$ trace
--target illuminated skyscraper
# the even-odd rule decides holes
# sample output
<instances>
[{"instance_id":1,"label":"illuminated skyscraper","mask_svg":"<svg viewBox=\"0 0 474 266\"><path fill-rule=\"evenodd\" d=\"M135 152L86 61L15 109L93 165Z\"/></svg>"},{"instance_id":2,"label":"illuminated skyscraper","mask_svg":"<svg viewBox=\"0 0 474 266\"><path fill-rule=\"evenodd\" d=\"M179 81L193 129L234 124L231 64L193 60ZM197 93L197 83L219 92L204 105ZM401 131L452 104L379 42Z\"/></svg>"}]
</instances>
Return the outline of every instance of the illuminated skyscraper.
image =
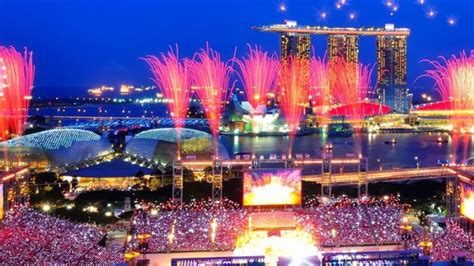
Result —
<instances>
[{"instance_id":1,"label":"illuminated skyscraper","mask_svg":"<svg viewBox=\"0 0 474 266\"><path fill-rule=\"evenodd\" d=\"M291 58L299 60L304 67L303 74L299 77L301 78L309 80L310 76L310 68L311 46L311 37L309 34L283 33L281 36L281 61L282 73L287 65L287 59ZM275 96L275 106L279 105L282 92L277 90Z\"/></svg>"},{"instance_id":2,"label":"illuminated skyscraper","mask_svg":"<svg viewBox=\"0 0 474 266\"><path fill-rule=\"evenodd\" d=\"M401 113L407 112L409 107L407 81L407 36L397 35L398 36L387 35L382 36L377 36L377 61L378 67L377 71L378 89L378 95L379 99L382 103L390 106L392 110Z\"/></svg>"},{"instance_id":3,"label":"illuminated skyscraper","mask_svg":"<svg viewBox=\"0 0 474 266\"><path fill-rule=\"evenodd\" d=\"M290 57L294 57L298 59L310 59L311 41L311 36L308 34L283 33L281 36L281 60L283 61Z\"/></svg>"},{"instance_id":4,"label":"illuminated skyscraper","mask_svg":"<svg viewBox=\"0 0 474 266\"><path fill-rule=\"evenodd\" d=\"M281 34L281 60L283 68L288 57L294 56L300 59L308 59L309 63L311 42L310 35L328 35L328 51L329 61L337 57L343 57L346 62L358 63L358 54L359 50L358 43L359 36L375 36L377 39L377 61L378 65L377 78L378 82L377 95L381 103L390 106L393 111L403 113L407 112L411 104L411 99L408 90L406 79L407 67L407 38L410 34L410 29L406 28L395 28L395 24L387 24L383 27L377 28L373 27L365 28L347 28L337 27L331 28L323 26L298 26L296 21L287 21L286 24L280 24L253 28L265 32L275 32Z\"/></svg>"},{"instance_id":5,"label":"illuminated skyscraper","mask_svg":"<svg viewBox=\"0 0 474 266\"><path fill-rule=\"evenodd\" d=\"M347 62L351 62L358 63L358 55L359 51L358 46L358 35L328 35L328 51L330 60L336 57L343 57Z\"/></svg>"}]
</instances>

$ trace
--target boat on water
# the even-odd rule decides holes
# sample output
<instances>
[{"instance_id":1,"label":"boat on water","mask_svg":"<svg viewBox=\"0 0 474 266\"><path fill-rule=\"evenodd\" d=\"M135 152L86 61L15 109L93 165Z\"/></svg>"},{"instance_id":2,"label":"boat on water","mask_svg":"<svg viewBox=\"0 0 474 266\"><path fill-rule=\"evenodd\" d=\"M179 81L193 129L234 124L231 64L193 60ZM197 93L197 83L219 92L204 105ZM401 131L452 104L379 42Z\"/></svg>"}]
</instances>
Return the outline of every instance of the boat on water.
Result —
<instances>
[{"instance_id":1,"label":"boat on water","mask_svg":"<svg viewBox=\"0 0 474 266\"><path fill-rule=\"evenodd\" d=\"M332 142L333 144L338 145L353 145L353 142L348 140L344 141L336 141Z\"/></svg>"},{"instance_id":2,"label":"boat on water","mask_svg":"<svg viewBox=\"0 0 474 266\"><path fill-rule=\"evenodd\" d=\"M446 139L441 138L443 137L438 137L437 142L439 144L443 144L448 143L448 140Z\"/></svg>"},{"instance_id":3,"label":"boat on water","mask_svg":"<svg viewBox=\"0 0 474 266\"><path fill-rule=\"evenodd\" d=\"M353 134L353 128L351 124L349 123L330 123L328 126L328 137L351 137Z\"/></svg>"}]
</instances>

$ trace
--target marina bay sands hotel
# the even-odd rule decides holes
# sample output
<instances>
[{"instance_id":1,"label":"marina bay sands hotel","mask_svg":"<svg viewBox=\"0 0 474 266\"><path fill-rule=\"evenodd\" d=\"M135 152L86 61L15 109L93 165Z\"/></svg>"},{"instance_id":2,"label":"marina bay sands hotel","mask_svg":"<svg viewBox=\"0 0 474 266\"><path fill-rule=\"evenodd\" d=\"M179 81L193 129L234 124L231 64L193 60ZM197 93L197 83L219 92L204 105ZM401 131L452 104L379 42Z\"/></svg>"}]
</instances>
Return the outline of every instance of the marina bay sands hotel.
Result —
<instances>
[{"instance_id":1,"label":"marina bay sands hotel","mask_svg":"<svg viewBox=\"0 0 474 266\"><path fill-rule=\"evenodd\" d=\"M265 32L273 32L281 34L281 59L284 60L290 56L295 56L300 59L310 59L311 47L311 35L328 35L328 56L330 60L338 56L344 57L346 61L354 62L358 62L358 56L359 52L358 43L359 36L376 36L377 64L377 94L379 101L383 104L390 106L393 111L400 113L404 113L408 111L411 100L409 100L407 82L407 38L410 34L410 30L406 28L395 28L393 24L386 24L384 28L334 28L315 26L298 26L295 21L287 21L286 24L280 24L253 28Z\"/></svg>"}]
</instances>

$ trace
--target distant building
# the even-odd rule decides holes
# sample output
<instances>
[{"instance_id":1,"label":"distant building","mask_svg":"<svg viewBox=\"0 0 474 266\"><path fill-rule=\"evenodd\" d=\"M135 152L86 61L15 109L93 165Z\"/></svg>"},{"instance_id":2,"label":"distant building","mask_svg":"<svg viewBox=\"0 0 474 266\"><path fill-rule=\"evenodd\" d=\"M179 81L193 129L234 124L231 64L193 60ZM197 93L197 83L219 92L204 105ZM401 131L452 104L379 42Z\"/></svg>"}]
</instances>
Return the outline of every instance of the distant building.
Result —
<instances>
[{"instance_id":1,"label":"distant building","mask_svg":"<svg viewBox=\"0 0 474 266\"><path fill-rule=\"evenodd\" d=\"M328 35L328 51L329 61L337 57L341 57L345 59L346 62L358 63L358 56L359 52L358 43L358 35Z\"/></svg>"},{"instance_id":2,"label":"distant building","mask_svg":"<svg viewBox=\"0 0 474 266\"><path fill-rule=\"evenodd\" d=\"M20 204L24 204L28 202L29 178L29 173L28 168L21 168L14 171L8 172L3 172L0 168L0 221L4 218L6 213L11 210L16 206Z\"/></svg>"},{"instance_id":3,"label":"distant building","mask_svg":"<svg viewBox=\"0 0 474 266\"><path fill-rule=\"evenodd\" d=\"M287 60L290 57L301 59L310 59L311 53L311 38L310 34L303 34L291 32L282 32L280 42L281 53L281 58L282 62ZM290 28L297 27L297 21L286 21L285 27Z\"/></svg>"},{"instance_id":4,"label":"distant building","mask_svg":"<svg viewBox=\"0 0 474 266\"><path fill-rule=\"evenodd\" d=\"M383 103L391 107L393 111L403 113L407 112L411 104L409 101L407 83L407 36L403 35L382 35L377 37L377 61L378 67L377 71L378 91L379 100Z\"/></svg>"},{"instance_id":5,"label":"distant building","mask_svg":"<svg viewBox=\"0 0 474 266\"><path fill-rule=\"evenodd\" d=\"M289 58L292 58L300 60L306 61L307 65L306 72L305 76L309 79L310 75L310 69L311 47L311 34L306 34L294 33L290 32L288 33L282 33L281 36L280 43L281 53L280 51L282 69L284 68ZM275 106L278 106L280 99L280 93L282 92L277 91L275 97ZM296 27L296 22L292 21L288 21L286 24L287 27Z\"/></svg>"},{"instance_id":6,"label":"distant building","mask_svg":"<svg viewBox=\"0 0 474 266\"><path fill-rule=\"evenodd\" d=\"M352 28L317 26L298 26L295 21L287 21L286 24L279 24L266 26L254 27L257 30L265 32L273 32L281 34L281 58L283 67L288 57L295 56L300 59L310 58L310 50L311 40L310 35L328 35L328 55L330 60L336 57L342 57L348 62L358 63L358 55L359 49L358 42L359 36L374 36L377 40L377 62L378 66L377 75L378 84L377 91L377 95L381 103L390 106L392 111L400 113L406 113L409 109L411 105L411 97L408 93L407 81L407 38L410 34L410 29L406 28L395 28L394 24L386 24L385 27L368 27Z\"/></svg>"},{"instance_id":7,"label":"distant building","mask_svg":"<svg viewBox=\"0 0 474 266\"><path fill-rule=\"evenodd\" d=\"M281 34L281 60L286 61L289 57L293 57L299 59L310 59L311 41L311 36L308 34L286 33Z\"/></svg>"}]
</instances>

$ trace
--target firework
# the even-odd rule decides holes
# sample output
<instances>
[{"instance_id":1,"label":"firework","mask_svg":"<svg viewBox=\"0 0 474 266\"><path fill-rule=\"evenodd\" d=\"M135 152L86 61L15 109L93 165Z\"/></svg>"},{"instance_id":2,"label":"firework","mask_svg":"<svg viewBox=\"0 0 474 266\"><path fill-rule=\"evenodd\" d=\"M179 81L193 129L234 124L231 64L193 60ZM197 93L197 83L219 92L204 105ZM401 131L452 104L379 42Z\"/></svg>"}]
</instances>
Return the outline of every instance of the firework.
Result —
<instances>
[{"instance_id":1,"label":"firework","mask_svg":"<svg viewBox=\"0 0 474 266\"><path fill-rule=\"evenodd\" d=\"M442 101L451 101L455 110L474 110L474 50L468 55L462 51L459 57L453 56L448 59L441 57L439 61L424 60L432 65L433 69L426 70L423 76L430 77L435 81L435 90L440 94Z\"/></svg>"},{"instance_id":2,"label":"firework","mask_svg":"<svg viewBox=\"0 0 474 266\"><path fill-rule=\"evenodd\" d=\"M309 73L309 60L294 58L289 58L284 64L281 69L280 82L280 106L288 124L290 136L289 147L289 155L291 155L292 147L292 141L299 125L305 107L308 103L309 97L309 84L310 80Z\"/></svg>"},{"instance_id":3,"label":"firework","mask_svg":"<svg viewBox=\"0 0 474 266\"><path fill-rule=\"evenodd\" d=\"M436 15L436 11L432 10L428 10L426 14L428 18L434 18Z\"/></svg>"},{"instance_id":4,"label":"firework","mask_svg":"<svg viewBox=\"0 0 474 266\"><path fill-rule=\"evenodd\" d=\"M434 89L439 93L442 102L428 106L420 108L420 110L430 110L443 112L449 116L450 123L453 127L453 132L474 132L474 116L472 115L474 108L474 50L468 55L465 51L461 52L459 56L453 56L449 58L440 57L438 61L427 60L423 60L431 65L432 69L426 70L422 77L428 77L434 80ZM457 146L454 138L453 140L455 148Z\"/></svg>"},{"instance_id":5,"label":"firework","mask_svg":"<svg viewBox=\"0 0 474 266\"><path fill-rule=\"evenodd\" d=\"M192 75L193 86L192 87L201 101L213 136L217 139L220 121L225 103L227 100L229 89L229 81L232 70L231 66L226 62L222 61L219 53L207 47L205 50L203 49L196 53L193 59L189 61L190 68ZM217 150L218 143L214 143Z\"/></svg>"},{"instance_id":6,"label":"firework","mask_svg":"<svg viewBox=\"0 0 474 266\"><path fill-rule=\"evenodd\" d=\"M331 95L333 95L335 103L345 105L364 100L371 94L373 86L371 86L371 79L374 67L369 65L360 64L348 61L341 57L336 58L331 60L329 64L329 83L331 90Z\"/></svg>"},{"instance_id":7,"label":"firework","mask_svg":"<svg viewBox=\"0 0 474 266\"><path fill-rule=\"evenodd\" d=\"M359 119L372 114L370 113L366 113L361 103L372 97L375 86L371 86L371 82L374 66L366 65L348 61L341 57L336 57L329 62L329 79L330 95L332 95L331 104L341 106L351 107L352 111L346 113L352 118Z\"/></svg>"},{"instance_id":8,"label":"firework","mask_svg":"<svg viewBox=\"0 0 474 266\"><path fill-rule=\"evenodd\" d=\"M25 50L23 54L18 52L12 47L4 47L0 46L0 132L0 140L4 140L13 137L21 135L23 133L27 117L33 84L34 76L34 68L32 56L32 52Z\"/></svg>"},{"instance_id":9,"label":"firework","mask_svg":"<svg viewBox=\"0 0 474 266\"><path fill-rule=\"evenodd\" d=\"M189 69L187 61L180 61L178 54L178 48L176 45L176 52L171 49L166 53L161 53L160 57L150 55L143 59L148 64L153 75L153 80L156 84L158 88L166 98L170 99L168 107L170 113L175 122L175 128L179 131L177 136L180 136L180 130L184 125L183 121L186 117L189 105L190 94ZM179 160L180 142L178 138L178 158Z\"/></svg>"},{"instance_id":10,"label":"firework","mask_svg":"<svg viewBox=\"0 0 474 266\"><path fill-rule=\"evenodd\" d=\"M255 111L259 105L265 104L267 93L273 91L276 84L276 79L278 74L279 64L277 57L274 55L270 55L266 52L262 51L259 47L252 48L252 46L248 45L249 51L247 58L243 58L240 60L236 59L235 61L240 69L240 73L237 73L243 85L248 101Z\"/></svg>"},{"instance_id":11,"label":"firework","mask_svg":"<svg viewBox=\"0 0 474 266\"><path fill-rule=\"evenodd\" d=\"M324 115L327 111L331 103L331 97L329 88L328 69L328 65L326 59L326 57L322 58L313 56L310 63L311 70L310 79L310 88L309 93L311 100L311 104L318 110L317 113Z\"/></svg>"},{"instance_id":12,"label":"firework","mask_svg":"<svg viewBox=\"0 0 474 266\"><path fill-rule=\"evenodd\" d=\"M451 26L456 24L456 19L454 18L448 18L447 21L448 24L451 25Z\"/></svg>"},{"instance_id":13,"label":"firework","mask_svg":"<svg viewBox=\"0 0 474 266\"><path fill-rule=\"evenodd\" d=\"M310 84L311 86L310 95L312 99L312 104L318 106L323 106L327 108L331 105L337 104L342 105L349 104L370 98L373 91L373 86L371 86L371 79L374 68L374 66L359 64L346 61L344 58L340 57L333 58L328 64L325 57L311 57L311 75Z\"/></svg>"},{"instance_id":14,"label":"firework","mask_svg":"<svg viewBox=\"0 0 474 266\"><path fill-rule=\"evenodd\" d=\"M434 112L439 112L448 116L452 130L453 153L457 154L458 149L462 148L463 158L468 158L468 144L467 135L462 136L458 133L469 132L474 132L474 116L472 115L474 108L474 51L471 51L469 55L464 51L458 56L453 55L449 58L440 57L439 60L423 60L423 62L428 62L432 67L432 69L426 70L424 75L419 77L428 77L434 80L434 88L439 94L441 98L441 102L419 108L419 110L428 110ZM463 142L464 147L460 147ZM459 158L454 157L454 161Z\"/></svg>"}]
</instances>

